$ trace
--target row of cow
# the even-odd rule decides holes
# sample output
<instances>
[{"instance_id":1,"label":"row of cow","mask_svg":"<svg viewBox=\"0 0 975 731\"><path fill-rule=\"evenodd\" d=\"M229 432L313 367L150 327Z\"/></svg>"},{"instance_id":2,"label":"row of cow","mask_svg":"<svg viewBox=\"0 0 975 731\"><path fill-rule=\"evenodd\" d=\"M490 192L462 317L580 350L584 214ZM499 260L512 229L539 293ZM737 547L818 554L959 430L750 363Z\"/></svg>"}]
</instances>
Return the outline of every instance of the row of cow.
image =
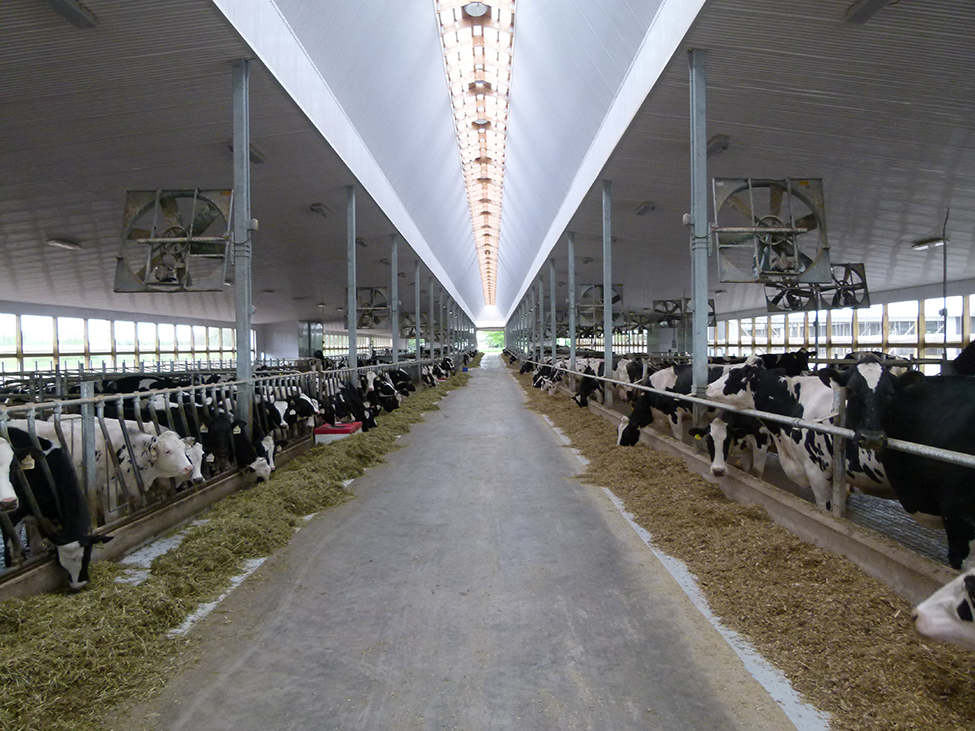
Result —
<instances>
[{"instance_id":1,"label":"row of cow","mask_svg":"<svg viewBox=\"0 0 975 731\"><path fill-rule=\"evenodd\" d=\"M845 426L857 435L845 444L846 484L867 494L898 501L921 525L943 527L947 536L949 565L966 572L916 609L916 625L923 635L975 648L975 489L970 468L886 447L889 438L975 455L975 379L970 375L930 376L892 364L882 353L849 354L847 367L808 371L808 352L795 353L708 364L707 400L739 409L759 410L790 419L832 424L836 421L834 390L845 388L847 406ZM811 490L818 506L828 509L832 494L833 466L833 437L825 433L718 409L709 409L706 424L694 426L688 434L707 440L714 475L724 475L728 462L736 459L741 468L761 477L770 445L774 447L784 474L795 483ZM690 414L689 404L666 395L691 393L690 366L657 367L637 360L615 361L608 377L624 383L637 384L651 390L618 387L620 397L633 403L631 415L622 419L617 442L625 446L637 443L640 429L652 426L665 429L679 440ZM576 362L580 376L574 399L581 405L602 392L595 377L607 370L601 360ZM970 346L953 362L956 374L975 360L975 346ZM565 362L549 362L548 372L568 367ZM543 366L534 371L551 379Z\"/></svg>"},{"instance_id":2,"label":"row of cow","mask_svg":"<svg viewBox=\"0 0 975 731\"><path fill-rule=\"evenodd\" d=\"M119 397L102 400L94 429L95 484L102 493L120 495L134 510L144 506L150 496L166 498L187 483L235 469L255 474L257 480L267 480L274 468L274 452L295 437L304 435L321 423L360 421L364 432L376 426L377 415L397 409L403 398L417 389L412 376L404 368L362 369L357 376L285 376L257 382L251 407L252 432L236 414L237 394L233 384L225 383L179 390L181 385L168 377L140 376L115 381L112 389ZM34 523L43 539L52 546L73 590L87 585L92 545L112 538L93 532L89 504L77 478L83 472L82 421L79 415L65 414L46 420L8 420L0 430L0 514L6 567L22 561L21 524ZM452 358L421 367L421 380L429 388L456 371Z\"/></svg>"}]
</instances>

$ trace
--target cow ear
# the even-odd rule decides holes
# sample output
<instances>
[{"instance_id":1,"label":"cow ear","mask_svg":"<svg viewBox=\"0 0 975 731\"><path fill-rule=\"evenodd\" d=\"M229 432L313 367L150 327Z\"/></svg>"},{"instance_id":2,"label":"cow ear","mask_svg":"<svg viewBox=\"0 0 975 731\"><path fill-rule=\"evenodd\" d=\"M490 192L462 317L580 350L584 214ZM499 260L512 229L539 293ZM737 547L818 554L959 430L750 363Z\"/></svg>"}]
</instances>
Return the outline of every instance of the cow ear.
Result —
<instances>
[{"instance_id":1,"label":"cow ear","mask_svg":"<svg viewBox=\"0 0 975 731\"><path fill-rule=\"evenodd\" d=\"M846 387L852 369L847 369L843 371L839 371L833 368L827 367L816 371L815 373L825 385L831 387L835 386Z\"/></svg>"},{"instance_id":2,"label":"cow ear","mask_svg":"<svg viewBox=\"0 0 975 731\"><path fill-rule=\"evenodd\" d=\"M901 389L910 387L925 379L926 377L921 371L911 370L906 372L894 381L894 385L895 389Z\"/></svg>"},{"instance_id":3,"label":"cow ear","mask_svg":"<svg viewBox=\"0 0 975 731\"><path fill-rule=\"evenodd\" d=\"M149 443L149 454L151 460L156 460L158 451L157 444L157 440L154 436Z\"/></svg>"}]
</instances>

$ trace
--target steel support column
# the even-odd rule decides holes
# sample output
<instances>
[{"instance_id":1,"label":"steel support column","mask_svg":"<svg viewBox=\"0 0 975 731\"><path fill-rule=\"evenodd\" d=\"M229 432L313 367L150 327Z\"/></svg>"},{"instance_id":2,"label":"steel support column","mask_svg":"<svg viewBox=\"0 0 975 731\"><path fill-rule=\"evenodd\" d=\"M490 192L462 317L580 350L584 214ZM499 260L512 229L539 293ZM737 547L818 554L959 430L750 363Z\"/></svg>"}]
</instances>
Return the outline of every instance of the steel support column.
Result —
<instances>
[{"instance_id":1,"label":"steel support column","mask_svg":"<svg viewBox=\"0 0 975 731\"><path fill-rule=\"evenodd\" d=\"M556 293L555 270L555 262L554 258L550 260L549 272L550 296L550 327L552 334L551 356L554 364L556 353Z\"/></svg>"},{"instance_id":2,"label":"steel support column","mask_svg":"<svg viewBox=\"0 0 975 731\"><path fill-rule=\"evenodd\" d=\"M603 255L603 319L604 341L604 377L611 377L613 369L613 312L612 265L611 256L612 250L611 223L611 181L604 180L602 184L602 233ZM612 408L612 385L604 382L604 405Z\"/></svg>"},{"instance_id":3,"label":"steel support column","mask_svg":"<svg viewBox=\"0 0 975 731\"><path fill-rule=\"evenodd\" d=\"M415 345L415 353L417 362L421 359L421 349L420 345L422 332L421 331L421 303L420 290L421 286L420 281L420 261L418 258L415 262L414 284L415 294L415 325L414 329ZM416 376L419 378L419 371Z\"/></svg>"},{"instance_id":4,"label":"steel support column","mask_svg":"<svg viewBox=\"0 0 975 731\"><path fill-rule=\"evenodd\" d=\"M536 282L538 309L538 330L539 332L537 361L541 361L544 355L545 334L544 307L544 300L543 279L540 273Z\"/></svg>"},{"instance_id":5,"label":"steel support column","mask_svg":"<svg viewBox=\"0 0 975 731\"><path fill-rule=\"evenodd\" d=\"M249 62L243 58L233 62L233 146L234 180L232 225L233 229L233 251L235 275L236 345L236 380L243 382L237 391L237 417L245 422L247 435L251 434L253 394L253 367L251 349L252 287L251 267L252 253L251 237L252 233L250 190L249 81Z\"/></svg>"},{"instance_id":6,"label":"steel support column","mask_svg":"<svg viewBox=\"0 0 975 731\"><path fill-rule=\"evenodd\" d=\"M707 388L707 327L708 311L707 294L708 276L707 267L708 245L707 195L706 66L706 52L702 49L692 49L689 54L690 88L691 204L692 232L690 244L692 271L692 337L691 346L692 368L692 387L694 395L703 398ZM694 408L695 424L699 424L704 408L698 406Z\"/></svg>"},{"instance_id":7,"label":"steel support column","mask_svg":"<svg viewBox=\"0 0 975 731\"><path fill-rule=\"evenodd\" d=\"M393 234L391 242L391 253L390 257L391 267L391 284L390 289L391 301L390 305L391 309L391 325L392 363L397 366L399 362L399 303L398 276L399 272L398 267L398 248L399 234Z\"/></svg>"},{"instance_id":8,"label":"steel support column","mask_svg":"<svg viewBox=\"0 0 975 731\"><path fill-rule=\"evenodd\" d=\"M348 368L357 368L357 304L356 281L356 236L355 229L356 219L354 186L346 186L347 232L347 261L348 265L347 282L347 306L346 310L347 318L348 346Z\"/></svg>"},{"instance_id":9,"label":"steel support column","mask_svg":"<svg viewBox=\"0 0 975 731\"><path fill-rule=\"evenodd\" d=\"M436 330L435 332L436 320L434 306L434 293L435 279L431 273L428 291L429 303L428 328L430 339L429 348L430 346L430 358L435 360L435 342Z\"/></svg>"},{"instance_id":10,"label":"steel support column","mask_svg":"<svg viewBox=\"0 0 975 731\"><path fill-rule=\"evenodd\" d=\"M569 368L574 374L576 355L576 304L575 300L576 294L575 249L575 233L571 231L567 233L568 261L568 273L567 277L568 293L568 317L569 339Z\"/></svg>"}]
</instances>

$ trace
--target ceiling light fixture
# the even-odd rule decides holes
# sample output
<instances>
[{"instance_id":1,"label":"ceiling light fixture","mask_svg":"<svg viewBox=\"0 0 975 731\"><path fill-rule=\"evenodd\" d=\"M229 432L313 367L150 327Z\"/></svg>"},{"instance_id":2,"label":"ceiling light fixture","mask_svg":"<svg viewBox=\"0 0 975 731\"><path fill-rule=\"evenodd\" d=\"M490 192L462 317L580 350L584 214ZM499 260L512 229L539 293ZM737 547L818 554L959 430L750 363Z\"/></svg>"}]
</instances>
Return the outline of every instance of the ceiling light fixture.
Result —
<instances>
[{"instance_id":1,"label":"ceiling light fixture","mask_svg":"<svg viewBox=\"0 0 975 731\"><path fill-rule=\"evenodd\" d=\"M449 91L474 233L485 232L474 241L486 305L494 305L496 299L497 247L500 225L512 50L515 0L494 0L491 4L461 0L441 0L436 4Z\"/></svg>"},{"instance_id":2,"label":"ceiling light fixture","mask_svg":"<svg viewBox=\"0 0 975 731\"><path fill-rule=\"evenodd\" d=\"M847 23L861 25L866 23L894 0L857 0L846 12L844 19Z\"/></svg>"},{"instance_id":3,"label":"ceiling light fixture","mask_svg":"<svg viewBox=\"0 0 975 731\"><path fill-rule=\"evenodd\" d=\"M365 248L369 248L369 244L363 237L359 237L355 239L355 243L360 246Z\"/></svg>"},{"instance_id":4,"label":"ceiling light fixture","mask_svg":"<svg viewBox=\"0 0 975 731\"><path fill-rule=\"evenodd\" d=\"M939 236L935 237L931 237L917 240L911 244L911 249L918 251L923 251L932 248L944 246L946 243L946 238Z\"/></svg>"},{"instance_id":5,"label":"ceiling light fixture","mask_svg":"<svg viewBox=\"0 0 975 731\"><path fill-rule=\"evenodd\" d=\"M324 203L318 202L310 205L310 209L312 212L322 216L322 217L327 218L333 215L331 211Z\"/></svg>"},{"instance_id":6,"label":"ceiling light fixture","mask_svg":"<svg viewBox=\"0 0 975 731\"><path fill-rule=\"evenodd\" d=\"M387 265L391 265L391 260L387 258L381 258L378 260L380 264Z\"/></svg>"},{"instance_id":7,"label":"ceiling light fixture","mask_svg":"<svg viewBox=\"0 0 975 731\"><path fill-rule=\"evenodd\" d=\"M635 215L641 216L653 211L656 207L654 202L647 200L639 204L635 210Z\"/></svg>"},{"instance_id":8,"label":"ceiling light fixture","mask_svg":"<svg viewBox=\"0 0 975 731\"><path fill-rule=\"evenodd\" d=\"M83 248L81 244L73 240L62 238L48 238L45 243L50 246L67 250L75 251L80 250Z\"/></svg>"},{"instance_id":9,"label":"ceiling light fixture","mask_svg":"<svg viewBox=\"0 0 975 731\"><path fill-rule=\"evenodd\" d=\"M97 26L98 22L94 15L76 0L48 0L51 7L54 10L76 27L82 29L93 28Z\"/></svg>"}]
</instances>

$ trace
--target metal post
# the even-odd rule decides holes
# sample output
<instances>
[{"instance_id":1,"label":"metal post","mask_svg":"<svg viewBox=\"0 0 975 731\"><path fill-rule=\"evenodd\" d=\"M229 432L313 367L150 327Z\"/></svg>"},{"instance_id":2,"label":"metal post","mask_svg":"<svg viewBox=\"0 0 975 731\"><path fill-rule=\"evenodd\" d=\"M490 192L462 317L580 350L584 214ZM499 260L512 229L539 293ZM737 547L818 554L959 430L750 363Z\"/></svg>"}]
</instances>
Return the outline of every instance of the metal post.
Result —
<instances>
[{"instance_id":1,"label":"metal post","mask_svg":"<svg viewBox=\"0 0 975 731\"><path fill-rule=\"evenodd\" d=\"M549 271L550 297L551 306L550 309L550 326L552 334L551 356L554 364L556 356L556 294L555 271L555 261L553 257L550 261Z\"/></svg>"},{"instance_id":2,"label":"metal post","mask_svg":"<svg viewBox=\"0 0 975 731\"><path fill-rule=\"evenodd\" d=\"M236 59L233 64L233 156L234 168L233 219L233 249L235 277L236 348L237 352L236 379L244 383L237 389L237 418L244 421L247 434L251 434L251 406L254 394L251 349L252 288L251 273L251 232L249 109L249 62L244 59Z\"/></svg>"},{"instance_id":3,"label":"metal post","mask_svg":"<svg viewBox=\"0 0 975 731\"><path fill-rule=\"evenodd\" d=\"M538 311L538 330L539 334L538 343L538 352L536 360L540 362L544 355L545 333L544 306L544 294L542 276L540 275L536 282Z\"/></svg>"},{"instance_id":4,"label":"metal post","mask_svg":"<svg viewBox=\"0 0 975 731\"><path fill-rule=\"evenodd\" d=\"M391 253L390 257L391 265L391 284L390 288L391 300L391 315L392 335L391 339L392 353L392 363L397 366L399 362L399 303L398 280L399 269L398 268L398 246L399 234L393 234L391 242Z\"/></svg>"},{"instance_id":5,"label":"metal post","mask_svg":"<svg viewBox=\"0 0 975 731\"><path fill-rule=\"evenodd\" d=\"M690 84L691 200L692 233L691 240L692 286L692 337L691 348L693 393L700 398L705 398L707 383L707 319L708 315L707 292L708 223L707 218L707 159L705 50L693 48L689 53ZM703 416L703 407L697 405L694 410L694 422L697 426Z\"/></svg>"},{"instance_id":6,"label":"metal post","mask_svg":"<svg viewBox=\"0 0 975 731\"><path fill-rule=\"evenodd\" d=\"M347 227L347 260L348 264L347 305L348 359L348 367L353 369L357 368L357 328L356 255L356 231L355 190L354 186L346 186Z\"/></svg>"},{"instance_id":7,"label":"metal post","mask_svg":"<svg viewBox=\"0 0 975 731\"><path fill-rule=\"evenodd\" d=\"M104 488L96 484L96 464L94 405L89 402L81 405L82 471L82 484L91 515L96 516L96 524L101 525L106 521L99 494ZM80 383L80 398L85 399L94 399L95 381L85 381Z\"/></svg>"},{"instance_id":8,"label":"metal post","mask_svg":"<svg viewBox=\"0 0 975 731\"><path fill-rule=\"evenodd\" d=\"M838 436L833 436L833 464L832 487L832 498L830 506L830 512L837 517L845 517L847 492L846 485L846 439ZM834 410L838 413L832 425L846 429L846 389L834 389Z\"/></svg>"},{"instance_id":9,"label":"metal post","mask_svg":"<svg viewBox=\"0 0 975 731\"><path fill-rule=\"evenodd\" d=\"M612 319L613 311L612 302L613 298L611 254L612 245L611 228L611 181L604 180L602 186L602 202L603 286L603 319L604 341L604 377L611 377L613 370L613 334ZM604 405L611 408L613 401L612 390L612 384L604 383Z\"/></svg>"},{"instance_id":10,"label":"metal post","mask_svg":"<svg viewBox=\"0 0 975 731\"><path fill-rule=\"evenodd\" d=\"M421 301L420 290L421 286L420 281L420 261L418 258L415 262L414 282L415 296L415 325L414 329L416 361L420 361L422 355L420 346L422 334L421 327Z\"/></svg>"},{"instance_id":11,"label":"metal post","mask_svg":"<svg viewBox=\"0 0 975 731\"><path fill-rule=\"evenodd\" d=\"M575 233L571 231L567 233L568 256L568 274L567 278L568 290L568 309L569 345L569 368L574 374L576 365L576 290L575 253ZM575 387L573 375L570 387Z\"/></svg>"},{"instance_id":12,"label":"metal post","mask_svg":"<svg viewBox=\"0 0 975 731\"><path fill-rule=\"evenodd\" d=\"M435 279L431 274L428 290L429 300L428 328L430 339L430 358L435 360L435 325L436 321L434 307L434 285Z\"/></svg>"}]
</instances>

